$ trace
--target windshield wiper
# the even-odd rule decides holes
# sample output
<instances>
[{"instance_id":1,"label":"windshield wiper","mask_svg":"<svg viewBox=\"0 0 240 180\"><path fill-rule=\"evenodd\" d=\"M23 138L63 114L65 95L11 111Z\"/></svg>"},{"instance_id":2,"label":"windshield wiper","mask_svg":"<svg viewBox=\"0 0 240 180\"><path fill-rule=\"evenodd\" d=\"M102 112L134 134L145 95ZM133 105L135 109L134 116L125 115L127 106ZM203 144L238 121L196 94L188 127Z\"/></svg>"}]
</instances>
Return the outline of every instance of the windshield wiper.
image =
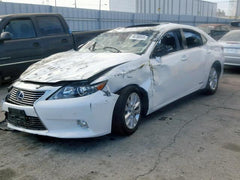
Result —
<instances>
[{"instance_id":1,"label":"windshield wiper","mask_svg":"<svg viewBox=\"0 0 240 180\"><path fill-rule=\"evenodd\" d=\"M88 48L90 52L91 50L93 52L94 51L103 49L104 50L108 50L112 52L118 53L122 53L120 52L122 51L114 47L108 46L101 48L97 48L96 50L96 46L97 42L95 42Z\"/></svg>"},{"instance_id":2,"label":"windshield wiper","mask_svg":"<svg viewBox=\"0 0 240 180\"><path fill-rule=\"evenodd\" d=\"M108 50L106 49L112 49L116 51L118 52L116 53L121 53L121 50L118 49L114 47L108 46L104 47L101 49ZM113 52L114 51L112 51L112 52ZM111 51L111 50L110 50L110 51Z\"/></svg>"}]
</instances>

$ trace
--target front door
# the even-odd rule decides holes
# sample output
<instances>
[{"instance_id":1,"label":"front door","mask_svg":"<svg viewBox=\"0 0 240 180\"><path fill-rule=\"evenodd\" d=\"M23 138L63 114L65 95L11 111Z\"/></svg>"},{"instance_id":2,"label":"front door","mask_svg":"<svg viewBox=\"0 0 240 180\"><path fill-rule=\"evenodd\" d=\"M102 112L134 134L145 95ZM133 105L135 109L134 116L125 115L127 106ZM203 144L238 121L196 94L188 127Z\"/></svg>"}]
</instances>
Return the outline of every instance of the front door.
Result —
<instances>
[{"instance_id":1,"label":"front door","mask_svg":"<svg viewBox=\"0 0 240 180\"><path fill-rule=\"evenodd\" d=\"M11 40L7 40L0 43L0 72L1 80L6 80L10 78L15 78L19 75L31 64L41 59L42 55L42 49L40 40L36 36L35 28L30 18L26 18L22 19L13 19L6 23L1 32L9 32L11 35Z\"/></svg>"}]
</instances>

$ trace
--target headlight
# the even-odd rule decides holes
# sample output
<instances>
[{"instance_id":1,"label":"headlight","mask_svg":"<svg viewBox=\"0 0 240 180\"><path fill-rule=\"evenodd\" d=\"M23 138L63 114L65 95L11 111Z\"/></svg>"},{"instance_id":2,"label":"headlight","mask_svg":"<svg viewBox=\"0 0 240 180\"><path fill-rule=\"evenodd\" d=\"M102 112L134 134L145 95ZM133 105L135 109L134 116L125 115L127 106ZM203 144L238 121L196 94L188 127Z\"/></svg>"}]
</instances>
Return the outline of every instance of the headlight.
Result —
<instances>
[{"instance_id":1,"label":"headlight","mask_svg":"<svg viewBox=\"0 0 240 180\"><path fill-rule=\"evenodd\" d=\"M108 81L105 81L100 83L92 85L91 85L73 84L65 86L60 89L51 96L50 96L49 100L63 99L72 98L81 97L89 95L94 93L98 91L103 89L105 86L107 82Z\"/></svg>"}]
</instances>

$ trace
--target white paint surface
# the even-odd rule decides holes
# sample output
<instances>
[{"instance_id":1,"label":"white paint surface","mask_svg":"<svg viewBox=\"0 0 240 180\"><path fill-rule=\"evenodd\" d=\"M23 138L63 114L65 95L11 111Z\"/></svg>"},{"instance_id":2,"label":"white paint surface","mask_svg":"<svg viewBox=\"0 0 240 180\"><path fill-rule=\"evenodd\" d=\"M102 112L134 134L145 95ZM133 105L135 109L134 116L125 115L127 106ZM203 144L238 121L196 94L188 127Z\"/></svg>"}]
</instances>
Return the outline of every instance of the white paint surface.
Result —
<instances>
[{"instance_id":1,"label":"white paint surface","mask_svg":"<svg viewBox=\"0 0 240 180\"><path fill-rule=\"evenodd\" d=\"M148 94L149 104L148 114L186 95L205 87L211 67L215 61L219 61L223 67L224 58L221 46L214 40L201 30L190 26L174 24L166 24L146 29L151 29L159 32L159 38L168 31L181 28L194 30L204 35L209 41L203 46L178 51L156 59L150 57L156 43L155 39L144 54L139 55L128 53L82 53L71 51L57 54L43 60L30 67L21 77L20 80L48 83L70 80L84 80L105 69L113 66L118 65L95 80L93 84L101 81L108 80L106 87L103 90L87 96L77 98L56 100L48 100L46 99L61 87L40 85L23 82L16 82L13 86L21 89L25 89L33 91L47 91L40 99L35 102L33 107L21 106L14 105L6 102L3 103L3 110L7 112L9 107L24 110L27 115L38 116L49 131L33 131L8 125L10 127L17 130L35 134L65 138L80 138L100 136L111 132L111 126L113 110L119 95L115 92L129 85L135 85L142 89ZM77 120L83 120L87 122L89 126L88 130L77 126ZM129 29L122 28L113 31L129 31ZM132 31L145 28L131 28Z\"/></svg>"}]
</instances>

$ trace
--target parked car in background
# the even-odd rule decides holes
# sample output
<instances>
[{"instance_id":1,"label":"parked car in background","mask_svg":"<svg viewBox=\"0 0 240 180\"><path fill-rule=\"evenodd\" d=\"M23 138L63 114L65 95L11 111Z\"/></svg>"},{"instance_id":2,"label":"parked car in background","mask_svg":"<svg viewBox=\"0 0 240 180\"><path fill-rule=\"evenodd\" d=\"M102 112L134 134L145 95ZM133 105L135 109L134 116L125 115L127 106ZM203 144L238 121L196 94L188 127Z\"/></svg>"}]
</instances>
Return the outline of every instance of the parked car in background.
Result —
<instances>
[{"instance_id":1,"label":"parked car in background","mask_svg":"<svg viewBox=\"0 0 240 180\"><path fill-rule=\"evenodd\" d=\"M234 21L230 23L231 25L231 29L240 29L240 21Z\"/></svg>"},{"instance_id":2,"label":"parked car in background","mask_svg":"<svg viewBox=\"0 0 240 180\"><path fill-rule=\"evenodd\" d=\"M104 31L82 32L77 32L71 33L68 26L63 17L59 14L18 14L16 15L6 15L0 16L0 83L18 78L19 75L30 65L42 59L43 58L56 53L65 51L76 48L81 44L84 43Z\"/></svg>"},{"instance_id":3,"label":"parked car in background","mask_svg":"<svg viewBox=\"0 0 240 180\"><path fill-rule=\"evenodd\" d=\"M230 26L225 24L200 24L202 25L198 25L197 27L204 31L209 35L216 40L218 40L224 35L231 30Z\"/></svg>"},{"instance_id":4,"label":"parked car in background","mask_svg":"<svg viewBox=\"0 0 240 180\"><path fill-rule=\"evenodd\" d=\"M224 49L225 65L238 66L240 66L240 30L232 30L232 31L223 36L219 41L222 45L223 45Z\"/></svg>"},{"instance_id":5,"label":"parked car in background","mask_svg":"<svg viewBox=\"0 0 240 180\"><path fill-rule=\"evenodd\" d=\"M142 116L147 115L172 102L195 91L202 90L208 94L213 94L217 91L219 79L223 71L223 54L221 45L205 33L197 28L185 25L166 23L155 26L118 28L101 34L90 41L77 51L69 51L53 55L29 67L10 88L2 108L6 113L9 128L33 134L63 138L81 138L101 136L112 132L124 135L130 135L136 131Z\"/></svg>"}]
</instances>

